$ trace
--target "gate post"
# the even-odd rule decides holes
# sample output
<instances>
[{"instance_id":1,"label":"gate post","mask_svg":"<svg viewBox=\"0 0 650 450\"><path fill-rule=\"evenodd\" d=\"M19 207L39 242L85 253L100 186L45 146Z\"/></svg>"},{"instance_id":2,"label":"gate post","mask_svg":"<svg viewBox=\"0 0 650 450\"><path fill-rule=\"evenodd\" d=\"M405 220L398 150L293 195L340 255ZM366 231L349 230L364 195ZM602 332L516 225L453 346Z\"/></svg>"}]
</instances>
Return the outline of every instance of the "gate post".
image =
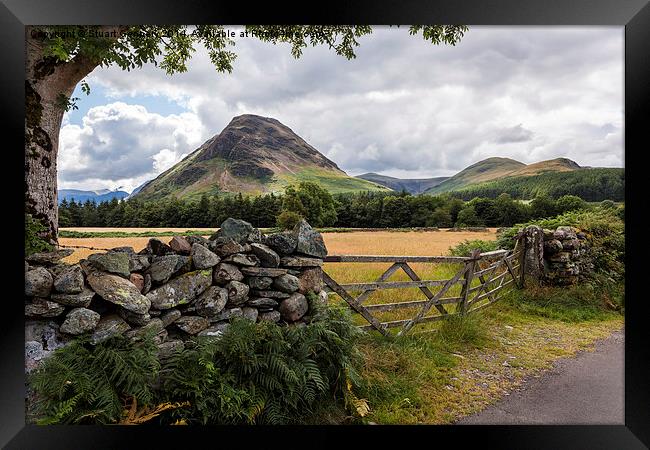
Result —
<instances>
[{"instance_id":1,"label":"gate post","mask_svg":"<svg viewBox=\"0 0 650 450\"><path fill-rule=\"evenodd\" d=\"M470 255L470 259L465 264L469 265L464 275L464 284L461 291L461 304L460 302L461 309L460 314L464 316L467 312L467 302L470 288L473 277L475 270L476 265L479 259L481 251L478 249L473 249Z\"/></svg>"}]
</instances>

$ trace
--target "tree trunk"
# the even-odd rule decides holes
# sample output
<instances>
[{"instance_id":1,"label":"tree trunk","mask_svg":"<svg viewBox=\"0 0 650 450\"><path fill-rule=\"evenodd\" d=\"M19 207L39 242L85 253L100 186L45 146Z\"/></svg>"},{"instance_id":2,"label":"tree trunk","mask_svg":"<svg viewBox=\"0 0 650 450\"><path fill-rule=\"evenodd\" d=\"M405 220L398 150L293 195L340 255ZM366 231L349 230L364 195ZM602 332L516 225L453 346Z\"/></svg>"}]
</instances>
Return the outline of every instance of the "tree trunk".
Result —
<instances>
[{"instance_id":1,"label":"tree trunk","mask_svg":"<svg viewBox=\"0 0 650 450\"><path fill-rule=\"evenodd\" d=\"M57 243L58 221L57 178L57 161L59 134L65 107L65 102L71 95L76 85L80 81L96 67L98 64L79 54L67 62L58 61L56 58L43 55L43 44L40 39L31 37L31 27L26 27L26 73L25 94L26 98L25 135L25 212L43 223L47 229L43 237L53 243Z\"/></svg>"}]
</instances>

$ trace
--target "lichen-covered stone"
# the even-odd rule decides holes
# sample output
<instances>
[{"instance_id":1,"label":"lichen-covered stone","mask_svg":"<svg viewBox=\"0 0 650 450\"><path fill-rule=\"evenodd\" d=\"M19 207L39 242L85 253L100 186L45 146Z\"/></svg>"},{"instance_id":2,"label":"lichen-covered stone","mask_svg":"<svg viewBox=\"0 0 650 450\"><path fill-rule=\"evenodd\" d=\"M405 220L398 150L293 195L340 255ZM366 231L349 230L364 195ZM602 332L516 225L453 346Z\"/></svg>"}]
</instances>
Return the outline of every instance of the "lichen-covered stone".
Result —
<instances>
[{"instance_id":1,"label":"lichen-covered stone","mask_svg":"<svg viewBox=\"0 0 650 450\"><path fill-rule=\"evenodd\" d=\"M249 223L243 220L238 219L228 218L220 225L220 229L209 239L214 239L222 237L230 238L239 243L244 243L248 241L250 234L254 232L254 227Z\"/></svg>"},{"instance_id":2,"label":"lichen-covered stone","mask_svg":"<svg viewBox=\"0 0 650 450\"><path fill-rule=\"evenodd\" d=\"M198 315L206 317L211 317L216 315L222 311L228 301L228 289L216 286L210 286L207 290L198 297L194 304L196 312Z\"/></svg>"},{"instance_id":3,"label":"lichen-covered stone","mask_svg":"<svg viewBox=\"0 0 650 450\"><path fill-rule=\"evenodd\" d=\"M258 317L259 313L257 309L252 307L243 307L242 310L242 317L253 322L256 322Z\"/></svg>"},{"instance_id":4,"label":"lichen-covered stone","mask_svg":"<svg viewBox=\"0 0 650 450\"><path fill-rule=\"evenodd\" d=\"M39 252L26 256L26 260L31 264L44 265L56 264L58 261L71 255L75 251L72 249L59 249L51 252Z\"/></svg>"},{"instance_id":5,"label":"lichen-covered stone","mask_svg":"<svg viewBox=\"0 0 650 450\"><path fill-rule=\"evenodd\" d=\"M38 267L25 273L25 295L31 297L46 297L50 295L53 287L53 278L49 271L42 267Z\"/></svg>"},{"instance_id":6,"label":"lichen-covered stone","mask_svg":"<svg viewBox=\"0 0 650 450\"><path fill-rule=\"evenodd\" d=\"M272 290L250 290L250 297L258 297L278 299L283 299L287 298L291 295L285 292Z\"/></svg>"},{"instance_id":7,"label":"lichen-covered stone","mask_svg":"<svg viewBox=\"0 0 650 450\"><path fill-rule=\"evenodd\" d=\"M241 267L241 273L248 276L271 277L275 277L283 275L288 273L287 269L275 268L253 267Z\"/></svg>"},{"instance_id":8,"label":"lichen-covered stone","mask_svg":"<svg viewBox=\"0 0 650 450\"><path fill-rule=\"evenodd\" d=\"M88 275L87 280L92 289L101 297L105 300L139 314L143 314L147 312L151 305L150 300L142 294L136 286L128 280L115 275L108 274L103 272L94 272Z\"/></svg>"},{"instance_id":9,"label":"lichen-covered stone","mask_svg":"<svg viewBox=\"0 0 650 450\"><path fill-rule=\"evenodd\" d=\"M181 330L189 334L194 335L198 334L201 331L209 327L210 325L209 321L206 318L198 316L182 316L173 323Z\"/></svg>"},{"instance_id":10,"label":"lichen-covered stone","mask_svg":"<svg viewBox=\"0 0 650 450\"><path fill-rule=\"evenodd\" d=\"M196 235L185 236L186 241L191 245L198 244L199 244L207 248L210 246L211 241L206 238L202 236Z\"/></svg>"},{"instance_id":11,"label":"lichen-covered stone","mask_svg":"<svg viewBox=\"0 0 650 450\"><path fill-rule=\"evenodd\" d=\"M294 227L293 232L297 240L296 252L320 258L324 258L327 254L327 250L323 239L320 233L312 229L312 227L303 219Z\"/></svg>"},{"instance_id":12,"label":"lichen-covered stone","mask_svg":"<svg viewBox=\"0 0 650 450\"><path fill-rule=\"evenodd\" d=\"M152 279L150 274L146 273L144 275L144 284L142 290L142 294L145 295L151 290L152 284Z\"/></svg>"},{"instance_id":13,"label":"lichen-covered stone","mask_svg":"<svg viewBox=\"0 0 650 450\"><path fill-rule=\"evenodd\" d=\"M67 294L76 294L82 292L84 285L84 279L82 269L77 263L76 265L70 266L65 269L54 278L54 288L56 292Z\"/></svg>"},{"instance_id":14,"label":"lichen-covered stone","mask_svg":"<svg viewBox=\"0 0 650 450\"><path fill-rule=\"evenodd\" d=\"M143 314L139 314L125 309L121 307L118 307L117 310L118 315L124 319L128 324L136 326L143 326L150 322L151 318L150 314L148 312Z\"/></svg>"},{"instance_id":15,"label":"lichen-covered stone","mask_svg":"<svg viewBox=\"0 0 650 450\"><path fill-rule=\"evenodd\" d=\"M25 315L29 317L37 317L50 318L60 316L65 310L65 306L58 303L50 301L44 298L34 297L31 303L25 305Z\"/></svg>"},{"instance_id":16,"label":"lichen-covered stone","mask_svg":"<svg viewBox=\"0 0 650 450\"><path fill-rule=\"evenodd\" d=\"M222 321L224 322L219 322L209 327L198 333L198 336L210 337L217 338L221 336L229 327L230 323L226 321Z\"/></svg>"},{"instance_id":17,"label":"lichen-covered stone","mask_svg":"<svg viewBox=\"0 0 650 450\"><path fill-rule=\"evenodd\" d=\"M162 322L164 327L167 327L181 317L181 312L177 309L171 309L163 312L160 316L160 318Z\"/></svg>"},{"instance_id":18,"label":"lichen-covered stone","mask_svg":"<svg viewBox=\"0 0 650 450\"><path fill-rule=\"evenodd\" d=\"M322 259L316 258L296 256L286 256L281 258L280 264L284 267L295 267L299 268L306 267L321 267L323 263Z\"/></svg>"},{"instance_id":19,"label":"lichen-covered stone","mask_svg":"<svg viewBox=\"0 0 650 450\"><path fill-rule=\"evenodd\" d=\"M212 271L206 269L201 271L195 271L184 274L157 288L149 292L146 296L151 301L151 307L157 309L169 309L179 305L188 304L201 294L211 285L212 279Z\"/></svg>"},{"instance_id":20,"label":"lichen-covered stone","mask_svg":"<svg viewBox=\"0 0 650 450\"><path fill-rule=\"evenodd\" d=\"M228 294L228 305L238 306L244 303L248 300L249 286L243 283L236 281L230 281L226 286Z\"/></svg>"},{"instance_id":21,"label":"lichen-covered stone","mask_svg":"<svg viewBox=\"0 0 650 450\"><path fill-rule=\"evenodd\" d=\"M299 283L299 287L298 292L305 294L308 292L319 292L323 287L323 280L322 269L318 267L306 269L298 276Z\"/></svg>"},{"instance_id":22,"label":"lichen-covered stone","mask_svg":"<svg viewBox=\"0 0 650 450\"><path fill-rule=\"evenodd\" d=\"M219 256L223 258L229 255L237 253L244 253L250 250L250 244L241 244L230 238L218 238L213 241L210 241L208 248L213 251Z\"/></svg>"},{"instance_id":23,"label":"lichen-covered stone","mask_svg":"<svg viewBox=\"0 0 650 450\"><path fill-rule=\"evenodd\" d=\"M159 239L155 238L150 238L147 245L143 251L144 253L158 256L162 256L170 254L173 254L173 249L168 245L163 242Z\"/></svg>"},{"instance_id":24,"label":"lichen-covered stone","mask_svg":"<svg viewBox=\"0 0 650 450\"><path fill-rule=\"evenodd\" d=\"M128 278L130 273L129 264L129 258L128 254L119 252L109 252L107 253L98 253L89 255L87 260L95 269L99 271L113 273Z\"/></svg>"},{"instance_id":25,"label":"lichen-covered stone","mask_svg":"<svg viewBox=\"0 0 650 450\"><path fill-rule=\"evenodd\" d=\"M267 246L263 244L259 243L250 244L252 253L258 258L261 267L278 267L280 263L280 257L277 253Z\"/></svg>"},{"instance_id":26,"label":"lichen-covered stone","mask_svg":"<svg viewBox=\"0 0 650 450\"><path fill-rule=\"evenodd\" d=\"M218 264L220 260L219 256L214 253L204 246L196 243L192 245L190 254L195 268L200 270L203 269L211 268Z\"/></svg>"},{"instance_id":27,"label":"lichen-covered stone","mask_svg":"<svg viewBox=\"0 0 650 450\"><path fill-rule=\"evenodd\" d=\"M273 283L273 287L281 292L292 293L298 290L300 285L299 280L295 275L286 274L281 276L274 279Z\"/></svg>"},{"instance_id":28,"label":"lichen-covered stone","mask_svg":"<svg viewBox=\"0 0 650 450\"><path fill-rule=\"evenodd\" d=\"M282 319L289 322L295 322L305 315L308 310L308 302L304 295L299 293L295 293L280 303L279 309Z\"/></svg>"},{"instance_id":29,"label":"lichen-covered stone","mask_svg":"<svg viewBox=\"0 0 650 450\"><path fill-rule=\"evenodd\" d=\"M278 302L270 298L263 298L259 297L250 299L245 304L256 308L274 308L278 306Z\"/></svg>"},{"instance_id":30,"label":"lichen-covered stone","mask_svg":"<svg viewBox=\"0 0 650 450\"><path fill-rule=\"evenodd\" d=\"M96 293L90 289L84 287L80 293L72 294L68 294L56 293L51 295L50 299L55 302L59 303L63 305L77 307L85 307L89 306L92 300Z\"/></svg>"},{"instance_id":31,"label":"lichen-covered stone","mask_svg":"<svg viewBox=\"0 0 650 450\"><path fill-rule=\"evenodd\" d=\"M248 284L251 289L261 290L265 290L272 286L273 280L271 277L247 277L244 283Z\"/></svg>"},{"instance_id":32,"label":"lichen-covered stone","mask_svg":"<svg viewBox=\"0 0 650 450\"><path fill-rule=\"evenodd\" d=\"M91 344L97 344L115 336L123 334L131 328L126 321L116 314L113 314L102 317L96 326L90 340Z\"/></svg>"},{"instance_id":33,"label":"lichen-covered stone","mask_svg":"<svg viewBox=\"0 0 650 450\"><path fill-rule=\"evenodd\" d=\"M545 240L544 245L544 253L549 255L557 253L563 250L563 246L562 242L556 239L552 239L550 240Z\"/></svg>"},{"instance_id":34,"label":"lichen-covered stone","mask_svg":"<svg viewBox=\"0 0 650 450\"><path fill-rule=\"evenodd\" d=\"M242 281L244 278L244 276L240 270L234 265L222 262L214 266L213 273L213 279L215 284L224 285L231 281Z\"/></svg>"},{"instance_id":35,"label":"lichen-covered stone","mask_svg":"<svg viewBox=\"0 0 650 450\"><path fill-rule=\"evenodd\" d=\"M273 322L275 323L280 321L281 317L281 313L277 311L273 310L275 311L264 312L260 312L258 316L258 322L266 321Z\"/></svg>"},{"instance_id":36,"label":"lichen-covered stone","mask_svg":"<svg viewBox=\"0 0 650 450\"><path fill-rule=\"evenodd\" d=\"M171 340L158 344L158 348L157 357L161 360L167 359L172 356L176 353L184 350L184 344L182 340Z\"/></svg>"},{"instance_id":37,"label":"lichen-covered stone","mask_svg":"<svg viewBox=\"0 0 650 450\"><path fill-rule=\"evenodd\" d=\"M95 329L100 319L100 315L94 311L84 308L74 308L69 312L60 328L61 332L73 335L78 335L89 332Z\"/></svg>"},{"instance_id":38,"label":"lichen-covered stone","mask_svg":"<svg viewBox=\"0 0 650 450\"><path fill-rule=\"evenodd\" d=\"M238 254L233 254L223 258L223 262L235 264L242 266L259 266L260 262L256 255L248 254L242 254L236 253Z\"/></svg>"},{"instance_id":39,"label":"lichen-covered stone","mask_svg":"<svg viewBox=\"0 0 650 450\"><path fill-rule=\"evenodd\" d=\"M154 342L158 344L162 342L167 335L166 331L161 320L162 319L152 319L143 326L129 330L125 334L126 337L136 341L143 339L145 335L150 334L152 335Z\"/></svg>"},{"instance_id":40,"label":"lichen-covered stone","mask_svg":"<svg viewBox=\"0 0 650 450\"><path fill-rule=\"evenodd\" d=\"M165 283L173 276L182 272L187 272L190 267L190 261L189 257L180 255L164 255L166 256L155 257L147 271L147 273L151 275L152 282L160 284Z\"/></svg>"},{"instance_id":41,"label":"lichen-covered stone","mask_svg":"<svg viewBox=\"0 0 650 450\"><path fill-rule=\"evenodd\" d=\"M296 236L290 232L282 232L269 235L268 234L264 240L264 243L279 254L282 255L289 255L293 253L296 249L298 241Z\"/></svg>"},{"instance_id":42,"label":"lichen-covered stone","mask_svg":"<svg viewBox=\"0 0 650 450\"><path fill-rule=\"evenodd\" d=\"M231 319L235 317L242 317L243 313L242 309L238 307L228 308L223 310L216 316L209 318L209 322L218 322Z\"/></svg>"},{"instance_id":43,"label":"lichen-covered stone","mask_svg":"<svg viewBox=\"0 0 650 450\"><path fill-rule=\"evenodd\" d=\"M151 263L150 256L148 255L132 254L128 254L129 258L129 272L141 272L145 270L149 267Z\"/></svg>"}]
</instances>

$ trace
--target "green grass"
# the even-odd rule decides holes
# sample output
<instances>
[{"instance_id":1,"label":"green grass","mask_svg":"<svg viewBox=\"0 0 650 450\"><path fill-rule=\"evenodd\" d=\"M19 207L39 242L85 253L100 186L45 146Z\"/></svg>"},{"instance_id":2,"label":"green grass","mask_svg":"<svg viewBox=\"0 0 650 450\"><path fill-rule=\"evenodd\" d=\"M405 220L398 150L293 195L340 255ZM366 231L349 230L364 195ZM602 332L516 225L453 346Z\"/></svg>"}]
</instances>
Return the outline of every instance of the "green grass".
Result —
<instances>
[{"instance_id":1,"label":"green grass","mask_svg":"<svg viewBox=\"0 0 650 450\"><path fill-rule=\"evenodd\" d=\"M383 186L362 179L356 178L341 174L337 174L331 171L314 168L305 168L293 174L284 174L276 176L276 181L270 184L274 191L283 191L286 186L300 182L315 182L332 194L336 194L360 191L369 191L390 192L391 190Z\"/></svg>"}]
</instances>

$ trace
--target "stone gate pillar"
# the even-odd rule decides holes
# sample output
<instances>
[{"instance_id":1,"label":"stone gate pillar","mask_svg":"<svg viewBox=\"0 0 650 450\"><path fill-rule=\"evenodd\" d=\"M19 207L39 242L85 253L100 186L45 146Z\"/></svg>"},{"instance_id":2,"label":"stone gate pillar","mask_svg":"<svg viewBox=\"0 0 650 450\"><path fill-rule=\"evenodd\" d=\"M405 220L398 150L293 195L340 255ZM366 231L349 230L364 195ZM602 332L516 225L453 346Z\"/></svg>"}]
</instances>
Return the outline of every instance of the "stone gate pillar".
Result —
<instances>
[{"instance_id":1,"label":"stone gate pillar","mask_svg":"<svg viewBox=\"0 0 650 450\"><path fill-rule=\"evenodd\" d=\"M523 231L523 241L525 244L525 274L539 281L544 277L544 234L542 228L535 225L527 226Z\"/></svg>"}]
</instances>

